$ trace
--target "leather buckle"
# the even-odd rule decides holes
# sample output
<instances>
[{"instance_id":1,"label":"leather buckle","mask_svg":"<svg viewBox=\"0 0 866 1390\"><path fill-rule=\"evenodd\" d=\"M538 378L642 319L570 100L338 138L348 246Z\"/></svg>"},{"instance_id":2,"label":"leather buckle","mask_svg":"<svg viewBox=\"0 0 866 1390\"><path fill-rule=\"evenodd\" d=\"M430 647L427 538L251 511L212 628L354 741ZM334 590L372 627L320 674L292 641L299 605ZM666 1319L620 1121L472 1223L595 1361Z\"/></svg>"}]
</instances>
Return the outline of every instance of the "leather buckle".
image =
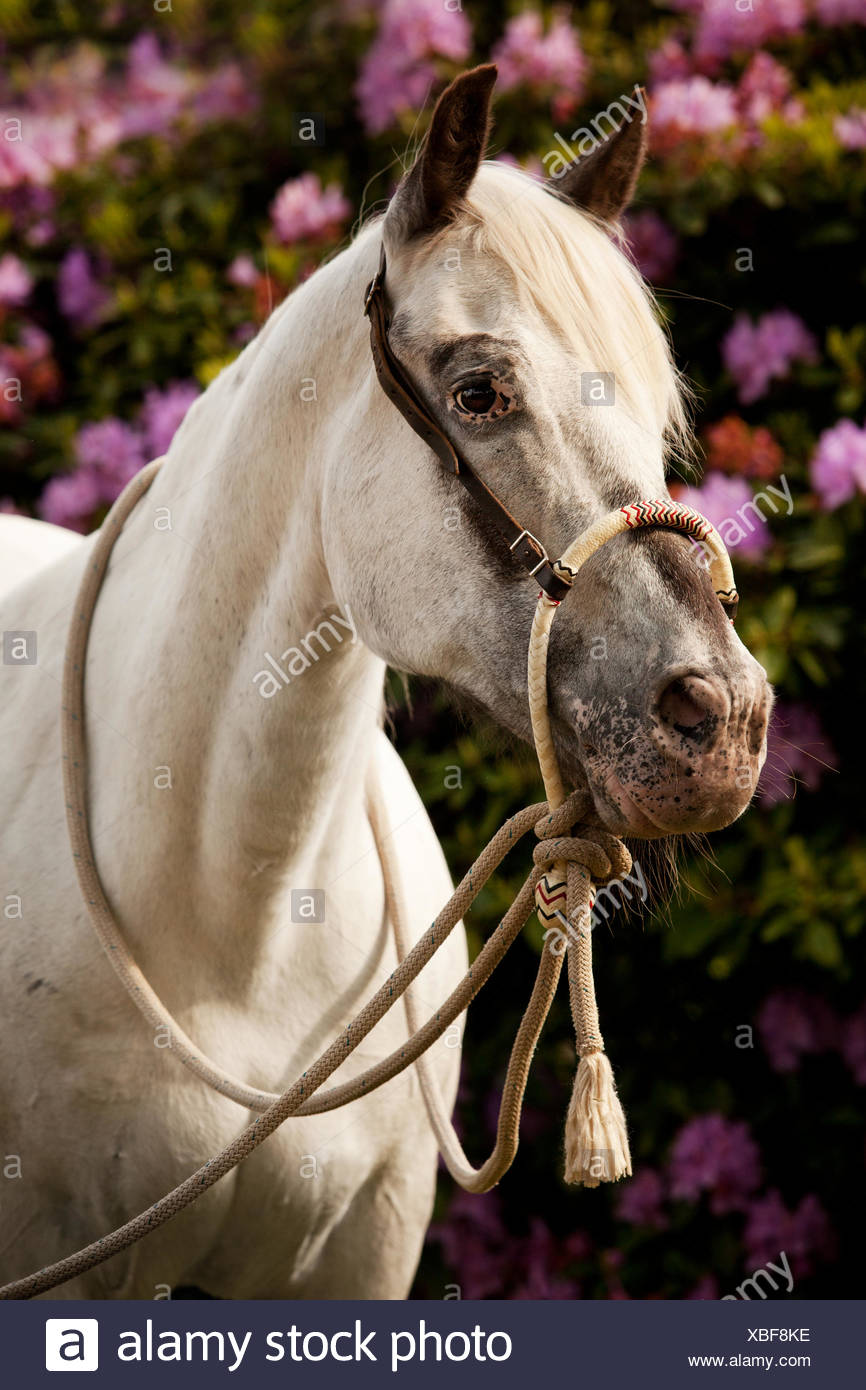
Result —
<instances>
[{"instance_id":1,"label":"leather buckle","mask_svg":"<svg viewBox=\"0 0 866 1390\"><path fill-rule=\"evenodd\" d=\"M544 564L549 563L549 558L541 542L527 529L523 529L513 542L509 544L509 549L512 553L516 553L516 558L526 561L534 555L539 557L538 563L528 571L533 576Z\"/></svg>"},{"instance_id":2,"label":"leather buckle","mask_svg":"<svg viewBox=\"0 0 866 1390\"><path fill-rule=\"evenodd\" d=\"M365 294L363 311L365 316L369 316L370 307L375 296L381 289L381 280L378 271L366 288Z\"/></svg>"}]
</instances>

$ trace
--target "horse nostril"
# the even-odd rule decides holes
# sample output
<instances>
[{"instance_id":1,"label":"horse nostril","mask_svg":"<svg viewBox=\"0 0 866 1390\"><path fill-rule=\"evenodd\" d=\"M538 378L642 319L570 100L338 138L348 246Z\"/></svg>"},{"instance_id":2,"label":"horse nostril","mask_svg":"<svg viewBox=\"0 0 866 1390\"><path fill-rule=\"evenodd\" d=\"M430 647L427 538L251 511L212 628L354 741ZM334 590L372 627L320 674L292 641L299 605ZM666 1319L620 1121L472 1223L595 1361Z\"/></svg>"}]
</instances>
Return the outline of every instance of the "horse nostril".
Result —
<instances>
[{"instance_id":1,"label":"horse nostril","mask_svg":"<svg viewBox=\"0 0 866 1390\"><path fill-rule=\"evenodd\" d=\"M658 714L664 724L686 734L699 735L704 732L708 721L726 717L728 706L724 693L714 684L702 677L695 675L687 675L671 681L664 689L658 699L657 706Z\"/></svg>"}]
</instances>

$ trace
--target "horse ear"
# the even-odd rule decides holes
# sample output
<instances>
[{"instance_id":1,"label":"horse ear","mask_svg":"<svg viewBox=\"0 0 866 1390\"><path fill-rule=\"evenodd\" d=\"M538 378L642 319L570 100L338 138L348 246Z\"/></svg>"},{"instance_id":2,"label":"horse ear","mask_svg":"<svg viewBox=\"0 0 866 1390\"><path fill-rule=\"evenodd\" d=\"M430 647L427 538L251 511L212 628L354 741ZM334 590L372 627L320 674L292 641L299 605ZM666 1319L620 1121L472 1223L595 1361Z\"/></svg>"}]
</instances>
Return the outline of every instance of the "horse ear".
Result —
<instances>
[{"instance_id":1,"label":"horse ear","mask_svg":"<svg viewBox=\"0 0 866 1390\"><path fill-rule=\"evenodd\" d=\"M459 76L442 93L435 108L429 130L414 165L401 181L388 210L386 226L400 241L433 230L453 217L472 182L485 153L490 127L490 98L497 74L495 65L481 65Z\"/></svg>"},{"instance_id":2,"label":"horse ear","mask_svg":"<svg viewBox=\"0 0 866 1390\"><path fill-rule=\"evenodd\" d=\"M549 178L548 185L581 209L588 211L608 222L616 221L631 201L647 151L647 131L645 123L637 120L623 122L616 131L587 155L568 166L559 178Z\"/></svg>"}]
</instances>

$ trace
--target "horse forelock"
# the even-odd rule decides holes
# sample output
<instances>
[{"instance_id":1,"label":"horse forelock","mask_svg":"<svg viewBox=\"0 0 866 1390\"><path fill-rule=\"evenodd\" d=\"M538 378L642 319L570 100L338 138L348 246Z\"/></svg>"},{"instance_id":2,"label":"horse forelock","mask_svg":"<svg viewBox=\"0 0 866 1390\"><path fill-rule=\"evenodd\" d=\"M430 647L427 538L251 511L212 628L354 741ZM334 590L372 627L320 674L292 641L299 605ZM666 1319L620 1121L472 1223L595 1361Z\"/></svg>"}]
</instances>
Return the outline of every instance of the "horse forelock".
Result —
<instances>
[{"instance_id":1,"label":"horse forelock","mask_svg":"<svg viewBox=\"0 0 866 1390\"><path fill-rule=\"evenodd\" d=\"M622 235L587 212L579 211L526 173L497 162L483 163L455 222L435 232L426 243L433 257L445 242L460 243L499 262L515 284L521 300L548 321L585 371L614 373L618 396L646 427L663 434L668 455L677 459L690 455L689 391L674 363L662 311L646 283L622 248Z\"/></svg>"}]
</instances>

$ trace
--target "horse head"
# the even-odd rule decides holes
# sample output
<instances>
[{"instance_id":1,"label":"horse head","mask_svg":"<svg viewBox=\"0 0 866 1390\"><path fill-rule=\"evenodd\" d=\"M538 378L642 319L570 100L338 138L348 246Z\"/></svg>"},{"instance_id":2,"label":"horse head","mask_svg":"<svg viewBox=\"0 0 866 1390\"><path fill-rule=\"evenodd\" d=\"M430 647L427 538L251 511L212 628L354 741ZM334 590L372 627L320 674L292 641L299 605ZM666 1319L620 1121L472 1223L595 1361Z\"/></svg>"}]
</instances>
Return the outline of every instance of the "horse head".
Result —
<instances>
[{"instance_id":1,"label":"horse head","mask_svg":"<svg viewBox=\"0 0 866 1390\"><path fill-rule=\"evenodd\" d=\"M482 66L456 80L440 98L423 146L378 225L387 267L390 346L436 425L475 474L554 556L606 512L643 499L667 497L666 466L689 446L684 394L650 293L618 242L616 222L632 195L645 154L646 130L637 114L546 186L501 163L484 162L495 68ZM599 820L613 832L644 837L721 828L742 813L754 791L765 753L771 693L763 670L744 647L713 591L702 551L683 535L655 529L617 536L584 565L562 604L549 650L548 703L560 764L571 783L588 785ZM353 609L367 643L394 666L443 678L519 737L530 738L526 680L527 641L538 591L477 502L441 467L378 390L370 370L375 460L360 486L327 503L336 524L335 568L351 557ZM376 528L362 523L371 507L380 515Z\"/></svg>"}]
</instances>

